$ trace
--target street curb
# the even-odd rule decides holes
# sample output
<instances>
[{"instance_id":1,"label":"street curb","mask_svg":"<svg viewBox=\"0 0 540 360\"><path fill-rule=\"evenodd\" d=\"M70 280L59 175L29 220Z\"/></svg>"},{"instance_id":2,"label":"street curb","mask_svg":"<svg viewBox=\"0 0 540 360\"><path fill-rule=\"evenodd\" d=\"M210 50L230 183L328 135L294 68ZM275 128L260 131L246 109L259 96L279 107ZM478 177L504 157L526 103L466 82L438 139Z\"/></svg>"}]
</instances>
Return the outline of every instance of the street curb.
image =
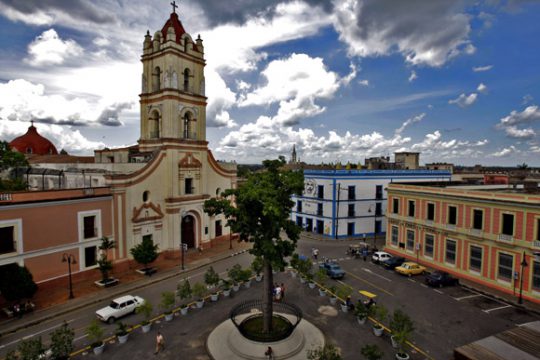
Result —
<instances>
[{"instance_id":1,"label":"street curb","mask_svg":"<svg viewBox=\"0 0 540 360\"><path fill-rule=\"evenodd\" d=\"M191 268L179 271L175 270L168 274L166 273L161 277L154 277L154 279L145 281L137 282L134 286L129 286L129 283L125 285L126 287L115 292L106 293L102 296L98 296L94 299L90 299L86 301L68 308L65 308L55 313L44 316L21 325L10 328L0 332L0 337L15 333L20 330L28 328L56 317L61 316L80 309L107 299L116 297L123 294L133 291L152 284L167 280L190 271L196 270L206 266L209 264L242 254L249 251L249 248L235 253L219 256L215 256L215 258L208 258L209 261L197 265ZM66 304L60 304L53 306L60 308Z\"/></svg>"}]
</instances>

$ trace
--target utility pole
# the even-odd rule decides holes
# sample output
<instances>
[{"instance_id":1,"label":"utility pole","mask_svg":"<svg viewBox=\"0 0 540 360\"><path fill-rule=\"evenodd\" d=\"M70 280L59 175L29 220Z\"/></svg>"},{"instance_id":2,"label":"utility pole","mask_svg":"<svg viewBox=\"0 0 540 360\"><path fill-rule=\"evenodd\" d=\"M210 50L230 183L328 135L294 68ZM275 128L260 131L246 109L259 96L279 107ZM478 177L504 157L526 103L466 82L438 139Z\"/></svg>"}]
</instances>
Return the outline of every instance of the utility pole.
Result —
<instances>
[{"instance_id":1,"label":"utility pole","mask_svg":"<svg viewBox=\"0 0 540 360\"><path fill-rule=\"evenodd\" d=\"M522 292L523 290L523 277L524 268L528 266L528 264L526 260L526 255L524 251L523 253L523 257L521 263L520 285L520 289L518 302L519 304L523 304Z\"/></svg>"}]
</instances>

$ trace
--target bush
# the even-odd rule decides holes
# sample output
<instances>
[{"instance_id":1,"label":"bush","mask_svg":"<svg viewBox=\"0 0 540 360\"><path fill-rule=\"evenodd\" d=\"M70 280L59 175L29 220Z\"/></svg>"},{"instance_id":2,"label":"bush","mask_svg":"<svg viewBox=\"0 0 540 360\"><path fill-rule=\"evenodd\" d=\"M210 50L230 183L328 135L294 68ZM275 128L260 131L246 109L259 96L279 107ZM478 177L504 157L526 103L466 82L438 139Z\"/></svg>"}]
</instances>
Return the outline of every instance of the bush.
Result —
<instances>
[{"instance_id":1,"label":"bush","mask_svg":"<svg viewBox=\"0 0 540 360\"><path fill-rule=\"evenodd\" d=\"M118 322L117 324L117 328L115 332L116 336L124 336L128 334L128 326L124 323L122 322Z\"/></svg>"},{"instance_id":2,"label":"bush","mask_svg":"<svg viewBox=\"0 0 540 360\"><path fill-rule=\"evenodd\" d=\"M207 291L206 287L201 283L197 282L199 283L194 284L193 289L193 294L197 299L202 300Z\"/></svg>"},{"instance_id":3,"label":"bush","mask_svg":"<svg viewBox=\"0 0 540 360\"><path fill-rule=\"evenodd\" d=\"M248 268L241 270L240 282L241 281L245 282L249 281L252 275L252 270Z\"/></svg>"},{"instance_id":4,"label":"bush","mask_svg":"<svg viewBox=\"0 0 540 360\"><path fill-rule=\"evenodd\" d=\"M108 250L111 250L115 248L115 242L107 237L105 236L101 238L101 243L98 248L101 252L100 258L97 262L99 269L102 274L102 282L105 283L109 278L109 272L113 269L112 261L108 260Z\"/></svg>"},{"instance_id":5,"label":"bush","mask_svg":"<svg viewBox=\"0 0 540 360\"><path fill-rule=\"evenodd\" d=\"M324 287L327 279L327 275L325 270L321 268L318 268L320 269L316 272L315 277L316 280L319 285Z\"/></svg>"},{"instance_id":6,"label":"bush","mask_svg":"<svg viewBox=\"0 0 540 360\"><path fill-rule=\"evenodd\" d=\"M368 360L378 360L382 358L384 354L379 348L377 345L373 344L367 344L361 348L361 354Z\"/></svg>"},{"instance_id":7,"label":"bush","mask_svg":"<svg viewBox=\"0 0 540 360\"><path fill-rule=\"evenodd\" d=\"M153 243L153 240L149 237L143 237L142 242L133 247L130 252L134 259L140 264L144 265L144 269L147 269L149 264L156 260L158 256L158 245Z\"/></svg>"},{"instance_id":8,"label":"bush","mask_svg":"<svg viewBox=\"0 0 540 360\"><path fill-rule=\"evenodd\" d=\"M73 351L73 342L75 334L73 329L68 327L68 325L65 321L62 326L58 328L50 334L51 336L51 348L52 358L56 360L64 360L69 358L69 354Z\"/></svg>"},{"instance_id":9,"label":"bush","mask_svg":"<svg viewBox=\"0 0 540 360\"><path fill-rule=\"evenodd\" d=\"M373 317L381 324L385 322L388 316L388 310L382 304L378 304L376 305L372 305L372 307ZM379 324L374 326L379 327Z\"/></svg>"},{"instance_id":10,"label":"bush","mask_svg":"<svg viewBox=\"0 0 540 360\"><path fill-rule=\"evenodd\" d=\"M191 297L192 295L192 291L190 283L188 279L184 279L181 283L178 284L177 289L177 293L181 300L187 299Z\"/></svg>"},{"instance_id":11,"label":"bush","mask_svg":"<svg viewBox=\"0 0 540 360\"><path fill-rule=\"evenodd\" d=\"M411 334L414 330L414 324L410 317L404 312L400 309L396 309L393 314L389 324L392 334L399 345L400 353L404 353L404 349L405 345L409 339Z\"/></svg>"},{"instance_id":12,"label":"bush","mask_svg":"<svg viewBox=\"0 0 540 360\"><path fill-rule=\"evenodd\" d=\"M343 301L344 301L352 294L352 290L349 286L345 285L341 285L337 288L336 293L337 297L338 297Z\"/></svg>"},{"instance_id":13,"label":"bush","mask_svg":"<svg viewBox=\"0 0 540 360\"><path fill-rule=\"evenodd\" d=\"M219 276L215 271L211 265L207 270L204 276L204 280L206 284L210 287L212 287L216 286L219 282Z\"/></svg>"},{"instance_id":14,"label":"bush","mask_svg":"<svg viewBox=\"0 0 540 360\"><path fill-rule=\"evenodd\" d=\"M86 329L86 333L89 339L92 343L91 342L91 347L97 347L102 345L103 343L104 330L103 329L98 322L98 320L94 319L91 323Z\"/></svg>"},{"instance_id":15,"label":"bush","mask_svg":"<svg viewBox=\"0 0 540 360\"><path fill-rule=\"evenodd\" d=\"M31 298L37 290L37 286L33 280L33 277L29 270L24 266L20 267L17 263L13 263L0 267L0 292L5 299L9 301L19 301L25 298Z\"/></svg>"},{"instance_id":16,"label":"bush","mask_svg":"<svg viewBox=\"0 0 540 360\"><path fill-rule=\"evenodd\" d=\"M264 263L261 257L257 256L253 261L251 264L251 268L256 275L260 275L263 270L264 264Z\"/></svg>"},{"instance_id":17,"label":"bush","mask_svg":"<svg viewBox=\"0 0 540 360\"><path fill-rule=\"evenodd\" d=\"M46 350L43 345L40 336L36 339L32 339L24 340L18 345L17 350L19 354L19 360L33 360L42 358Z\"/></svg>"},{"instance_id":18,"label":"bush","mask_svg":"<svg viewBox=\"0 0 540 360\"><path fill-rule=\"evenodd\" d=\"M143 315L145 319L143 323L145 325L149 323L150 318L152 314L153 308L152 304L147 300L146 300L136 309L136 313L140 314L144 314Z\"/></svg>"},{"instance_id":19,"label":"bush","mask_svg":"<svg viewBox=\"0 0 540 360\"><path fill-rule=\"evenodd\" d=\"M242 281L242 269L241 265L237 264L235 264L232 268L228 270L228 275L231 280L235 283Z\"/></svg>"},{"instance_id":20,"label":"bush","mask_svg":"<svg viewBox=\"0 0 540 360\"><path fill-rule=\"evenodd\" d=\"M307 350L307 360L343 360L342 359L339 349L335 345L331 344L327 344L323 347L319 347L315 349Z\"/></svg>"},{"instance_id":21,"label":"bush","mask_svg":"<svg viewBox=\"0 0 540 360\"><path fill-rule=\"evenodd\" d=\"M172 312L172 308L175 304L175 296L173 292L169 291L166 291L161 294L161 306L165 311L166 313L170 313Z\"/></svg>"}]
</instances>

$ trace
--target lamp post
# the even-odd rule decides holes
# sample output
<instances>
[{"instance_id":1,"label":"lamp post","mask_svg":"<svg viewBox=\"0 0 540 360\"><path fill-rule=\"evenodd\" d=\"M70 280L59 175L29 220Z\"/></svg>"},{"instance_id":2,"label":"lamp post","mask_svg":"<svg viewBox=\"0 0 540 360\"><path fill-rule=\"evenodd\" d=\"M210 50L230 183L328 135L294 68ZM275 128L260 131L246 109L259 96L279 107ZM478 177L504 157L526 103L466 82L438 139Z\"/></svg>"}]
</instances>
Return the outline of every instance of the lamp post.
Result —
<instances>
[{"instance_id":1,"label":"lamp post","mask_svg":"<svg viewBox=\"0 0 540 360\"><path fill-rule=\"evenodd\" d=\"M524 268L528 266L528 264L526 260L526 255L524 251L521 263L520 285L520 290L519 294L518 303L521 304L523 303L522 293L523 289L523 276Z\"/></svg>"},{"instance_id":2,"label":"lamp post","mask_svg":"<svg viewBox=\"0 0 540 360\"><path fill-rule=\"evenodd\" d=\"M232 231L230 227L229 228L229 249L231 250L233 249L232 242Z\"/></svg>"},{"instance_id":3,"label":"lamp post","mask_svg":"<svg viewBox=\"0 0 540 360\"><path fill-rule=\"evenodd\" d=\"M67 262L68 264L69 287L69 299L73 299L74 298L72 286L72 282L71 265L73 264L77 264L77 262L75 258L72 254L64 253L63 252L62 258L62 262Z\"/></svg>"},{"instance_id":4,"label":"lamp post","mask_svg":"<svg viewBox=\"0 0 540 360\"><path fill-rule=\"evenodd\" d=\"M187 250L187 244L181 242L180 244L181 258L181 269L184 270L185 270L184 261L184 254Z\"/></svg>"}]
</instances>

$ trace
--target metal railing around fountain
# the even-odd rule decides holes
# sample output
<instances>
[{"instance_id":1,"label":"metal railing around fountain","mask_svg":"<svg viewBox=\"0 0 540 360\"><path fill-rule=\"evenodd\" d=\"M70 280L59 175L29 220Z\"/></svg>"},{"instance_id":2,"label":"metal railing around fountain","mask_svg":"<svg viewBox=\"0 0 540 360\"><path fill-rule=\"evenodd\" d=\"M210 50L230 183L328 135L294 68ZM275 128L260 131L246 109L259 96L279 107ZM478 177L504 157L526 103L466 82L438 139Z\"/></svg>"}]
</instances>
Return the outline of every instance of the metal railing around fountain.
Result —
<instances>
[{"instance_id":1,"label":"metal railing around fountain","mask_svg":"<svg viewBox=\"0 0 540 360\"><path fill-rule=\"evenodd\" d=\"M282 302L273 302L273 317L278 318L289 325L281 328L275 329L270 333L256 332L248 331L244 325L251 320L262 316L263 304L263 300L247 300L233 307L229 316L233 323L243 336L253 341L266 342L272 342L281 340L289 337L302 319L302 312L300 308L293 304ZM287 318L283 315L289 315ZM245 317L241 315L246 315Z\"/></svg>"}]
</instances>

